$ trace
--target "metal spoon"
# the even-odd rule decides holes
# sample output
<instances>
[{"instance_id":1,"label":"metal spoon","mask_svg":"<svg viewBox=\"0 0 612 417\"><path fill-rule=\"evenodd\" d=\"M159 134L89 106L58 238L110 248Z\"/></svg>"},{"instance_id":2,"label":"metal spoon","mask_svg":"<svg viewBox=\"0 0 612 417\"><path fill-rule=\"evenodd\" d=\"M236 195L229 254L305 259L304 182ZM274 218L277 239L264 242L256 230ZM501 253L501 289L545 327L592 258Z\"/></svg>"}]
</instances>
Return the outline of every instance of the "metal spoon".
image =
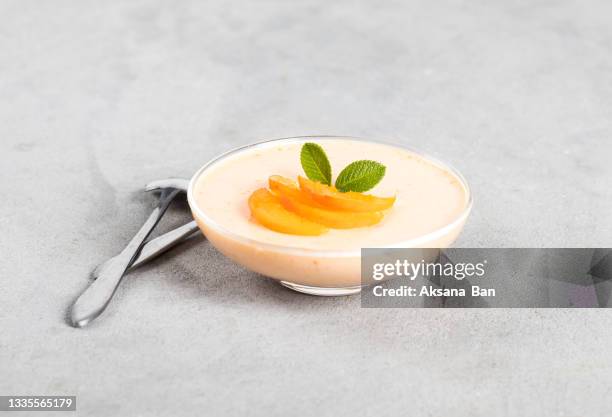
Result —
<instances>
[{"instance_id":1,"label":"metal spoon","mask_svg":"<svg viewBox=\"0 0 612 417\"><path fill-rule=\"evenodd\" d=\"M191 222L172 230L149 241L144 245L137 258L128 269L128 271L136 268L146 263L193 236L200 230L195 221ZM96 267L92 272L92 277L96 278L103 274L111 265L115 260L114 256Z\"/></svg>"},{"instance_id":2,"label":"metal spoon","mask_svg":"<svg viewBox=\"0 0 612 417\"><path fill-rule=\"evenodd\" d=\"M168 178L166 179L158 180L148 183L145 187L145 191L156 191L170 188L177 189L183 192L187 192L189 184L189 180L182 178Z\"/></svg>"},{"instance_id":3,"label":"metal spoon","mask_svg":"<svg viewBox=\"0 0 612 417\"><path fill-rule=\"evenodd\" d=\"M106 308L113 296L125 273L138 256L147 239L175 197L179 194L178 190L162 190L159 204L153 211L145 223L128 244L124 250L119 254L111 264L85 291L76 301L72 307L71 316L72 324L76 327L83 327L99 316Z\"/></svg>"},{"instance_id":4,"label":"metal spoon","mask_svg":"<svg viewBox=\"0 0 612 417\"><path fill-rule=\"evenodd\" d=\"M136 268L160 255L180 243L181 243L193 235L199 230L194 220L188 223L149 241L144 245L137 258L128 269L130 270ZM170 178L168 179L158 180L151 182L145 186L145 191L153 191L167 189L175 189L186 193L189 181L185 179L177 178ZM92 277L95 279L105 271L115 261L114 256L96 267L92 272Z\"/></svg>"}]
</instances>

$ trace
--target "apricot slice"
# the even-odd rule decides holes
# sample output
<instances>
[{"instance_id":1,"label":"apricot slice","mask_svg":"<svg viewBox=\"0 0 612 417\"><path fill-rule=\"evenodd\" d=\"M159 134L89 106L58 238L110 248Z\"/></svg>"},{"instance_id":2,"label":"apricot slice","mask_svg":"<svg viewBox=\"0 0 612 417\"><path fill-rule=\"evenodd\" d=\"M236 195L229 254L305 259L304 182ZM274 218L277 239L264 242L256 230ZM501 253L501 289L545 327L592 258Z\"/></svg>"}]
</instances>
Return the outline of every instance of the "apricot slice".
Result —
<instances>
[{"instance_id":1,"label":"apricot slice","mask_svg":"<svg viewBox=\"0 0 612 417\"><path fill-rule=\"evenodd\" d=\"M317 207L321 207L322 206L312 199L308 193L302 191L298 186L297 182L289 178L278 175L269 176L269 186L273 193L285 196L292 199L297 200L305 204Z\"/></svg>"},{"instance_id":2,"label":"apricot slice","mask_svg":"<svg viewBox=\"0 0 612 417\"><path fill-rule=\"evenodd\" d=\"M383 212L346 212L326 209L309 205L305 203L299 198L293 198L284 193L279 195L281 203L286 209L304 218L331 228L345 229L369 226L379 223L383 217Z\"/></svg>"},{"instance_id":3,"label":"apricot slice","mask_svg":"<svg viewBox=\"0 0 612 417\"><path fill-rule=\"evenodd\" d=\"M300 176L298 178L300 189L310 196L313 200L325 207L330 209L355 212L375 212L385 210L391 207L395 201L396 197L379 197L371 195L354 192L339 192L335 187L316 182Z\"/></svg>"},{"instance_id":4,"label":"apricot slice","mask_svg":"<svg viewBox=\"0 0 612 417\"><path fill-rule=\"evenodd\" d=\"M324 234L328 230L325 226L311 221L287 210L281 203L278 198L265 188L261 188L253 192L249 198L248 202L253 218L267 228L282 233L298 235L308 235L312 236Z\"/></svg>"}]
</instances>

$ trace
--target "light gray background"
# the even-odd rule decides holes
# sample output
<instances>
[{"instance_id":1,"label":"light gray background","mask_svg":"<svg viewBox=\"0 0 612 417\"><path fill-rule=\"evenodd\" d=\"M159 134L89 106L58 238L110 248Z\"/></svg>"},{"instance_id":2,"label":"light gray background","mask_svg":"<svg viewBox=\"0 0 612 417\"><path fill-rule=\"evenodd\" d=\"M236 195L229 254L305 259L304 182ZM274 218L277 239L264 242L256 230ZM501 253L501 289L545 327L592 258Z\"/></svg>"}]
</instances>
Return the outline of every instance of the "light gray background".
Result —
<instances>
[{"instance_id":1,"label":"light gray background","mask_svg":"<svg viewBox=\"0 0 612 417\"><path fill-rule=\"evenodd\" d=\"M66 325L66 308L89 283L88 273L97 264L118 252L144 221L156 199L140 191L147 181L168 176L188 176L208 159L235 146L262 139L314 133L345 134L399 141L446 159L463 171L474 189L475 207L459 246L612 246L612 167L612 4L608 1L189 1L0 1L0 231L0 394L77 394L79 416L246 415L343 415L575 416L612 415L612 312L605 310L361 310L358 298L317 298L294 293L236 266L201 239L130 275L103 318L81 331ZM185 206L177 205L163 226L167 229L188 219Z\"/></svg>"}]
</instances>

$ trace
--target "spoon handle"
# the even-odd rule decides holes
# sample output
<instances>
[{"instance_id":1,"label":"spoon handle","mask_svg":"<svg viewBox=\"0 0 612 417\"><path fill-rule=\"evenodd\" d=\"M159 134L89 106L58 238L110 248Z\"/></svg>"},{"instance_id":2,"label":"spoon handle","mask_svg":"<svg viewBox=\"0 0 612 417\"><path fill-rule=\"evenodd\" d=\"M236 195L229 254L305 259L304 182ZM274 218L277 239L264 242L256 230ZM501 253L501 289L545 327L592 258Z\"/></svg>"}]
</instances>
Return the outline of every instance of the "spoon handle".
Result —
<instances>
[{"instance_id":1,"label":"spoon handle","mask_svg":"<svg viewBox=\"0 0 612 417\"><path fill-rule=\"evenodd\" d=\"M130 267L130 268L135 268L151 260L185 240L199 230L199 229L195 221L192 221L186 224L168 232L148 242L142 249L138 257Z\"/></svg>"},{"instance_id":2,"label":"spoon handle","mask_svg":"<svg viewBox=\"0 0 612 417\"><path fill-rule=\"evenodd\" d=\"M172 201L179 192L178 189L162 193L159 204L153 211L144 224L120 254L116 256L114 260L109 266L85 291L77 300L72 307L71 316L72 323L76 327L83 327L100 315L105 309L113 296L126 271L138 256L148 237L160 220Z\"/></svg>"},{"instance_id":3,"label":"spoon handle","mask_svg":"<svg viewBox=\"0 0 612 417\"><path fill-rule=\"evenodd\" d=\"M150 240L144 245L137 258L127 270L131 270L140 266L146 263L186 240L200 230L194 220L188 223ZM102 274L115 261L115 257L109 259L95 268L92 273L92 277L96 278Z\"/></svg>"}]
</instances>

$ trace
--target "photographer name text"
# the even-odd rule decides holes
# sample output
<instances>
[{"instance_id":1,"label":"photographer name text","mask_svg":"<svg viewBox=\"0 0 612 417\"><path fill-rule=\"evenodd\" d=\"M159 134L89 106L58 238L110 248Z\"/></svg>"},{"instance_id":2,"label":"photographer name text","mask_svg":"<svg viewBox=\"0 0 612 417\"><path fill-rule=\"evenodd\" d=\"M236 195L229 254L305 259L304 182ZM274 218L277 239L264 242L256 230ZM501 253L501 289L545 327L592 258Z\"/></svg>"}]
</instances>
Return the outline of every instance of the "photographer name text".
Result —
<instances>
[{"instance_id":1,"label":"photographer name text","mask_svg":"<svg viewBox=\"0 0 612 417\"><path fill-rule=\"evenodd\" d=\"M463 288L439 288L432 286L428 286L416 287L405 285L395 288L386 288L381 285L377 285L372 288L373 295L379 297L464 297L469 293ZM470 295L474 297L495 297L495 289L491 288L484 288L473 284L470 289Z\"/></svg>"}]
</instances>

